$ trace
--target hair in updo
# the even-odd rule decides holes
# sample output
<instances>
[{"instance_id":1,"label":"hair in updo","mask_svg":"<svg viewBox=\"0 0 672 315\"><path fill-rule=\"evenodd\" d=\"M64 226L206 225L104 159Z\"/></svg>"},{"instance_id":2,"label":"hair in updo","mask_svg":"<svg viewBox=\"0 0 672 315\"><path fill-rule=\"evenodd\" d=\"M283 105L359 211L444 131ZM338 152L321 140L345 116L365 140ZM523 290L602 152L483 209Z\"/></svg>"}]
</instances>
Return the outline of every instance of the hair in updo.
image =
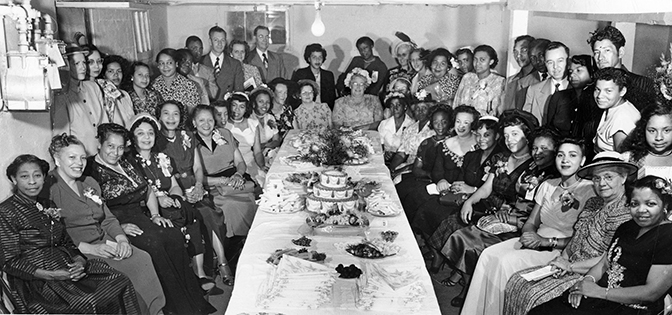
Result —
<instances>
[{"instance_id":1,"label":"hair in updo","mask_svg":"<svg viewBox=\"0 0 672 315\"><path fill-rule=\"evenodd\" d=\"M531 142L538 138L544 138L550 140L554 147L556 152L562 139L560 134L554 129L547 126L543 126L538 128L531 133Z\"/></svg>"},{"instance_id":2,"label":"hair in updo","mask_svg":"<svg viewBox=\"0 0 672 315\"><path fill-rule=\"evenodd\" d=\"M214 107L208 105L200 104L195 107L192 114L192 119L194 119L203 111L209 112L212 115L213 119L216 117L216 111Z\"/></svg>"},{"instance_id":3,"label":"hair in updo","mask_svg":"<svg viewBox=\"0 0 672 315\"><path fill-rule=\"evenodd\" d=\"M98 126L97 131L97 135L96 137L101 145L112 135L116 135L121 136L125 145L129 140L129 136L127 130L122 126L118 124L114 123L105 123Z\"/></svg>"},{"instance_id":4,"label":"hair in updo","mask_svg":"<svg viewBox=\"0 0 672 315\"><path fill-rule=\"evenodd\" d=\"M586 157L586 147L585 143L583 139L578 139L567 137L569 138L565 138L560 141L558 147L557 145L558 150L560 146L564 144L569 144L576 145L580 150L582 157Z\"/></svg>"},{"instance_id":5,"label":"hair in updo","mask_svg":"<svg viewBox=\"0 0 672 315\"><path fill-rule=\"evenodd\" d=\"M23 154L15 158L8 166L6 170L6 175L10 180L14 177L15 178L20 167L25 164L32 163L36 164L40 169L45 176L49 170L49 163L46 161L41 159L34 155L30 154Z\"/></svg>"},{"instance_id":6,"label":"hair in updo","mask_svg":"<svg viewBox=\"0 0 672 315\"><path fill-rule=\"evenodd\" d=\"M455 122L456 119L458 114L461 113L471 114L473 119L472 123L471 123L470 127L472 131L476 131L478 126L478 123L480 118L480 114L473 106L465 105L459 105L453 110L452 117L451 116L452 120L451 124L454 126Z\"/></svg>"},{"instance_id":7,"label":"hair in updo","mask_svg":"<svg viewBox=\"0 0 672 315\"><path fill-rule=\"evenodd\" d=\"M136 138L134 134L134 132L142 123L146 123L150 125L154 130L155 136L156 138L156 134L160 131L159 127L154 119L150 118L147 116L139 118L132 124L132 125L129 130L129 134L130 140L134 148L136 145Z\"/></svg>"},{"instance_id":8,"label":"hair in updo","mask_svg":"<svg viewBox=\"0 0 672 315\"><path fill-rule=\"evenodd\" d=\"M627 203L631 202L632 195L634 190L637 189L649 188L650 190L660 198L663 203L663 209L668 211L671 204L672 206L672 195L663 191L665 187L659 188L661 184L665 184L668 189L671 184L666 179L653 175L649 175L637 180L631 185L626 185L627 193Z\"/></svg>"},{"instance_id":9,"label":"hair in updo","mask_svg":"<svg viewBox=\"0 0 672 315\"><path fill-rule=\"evenodd\" d=\"M83 143L74 135L70 135L63 133L52 137L48 150L52 158L59 154L62 149L70 146L71 145L79 145L84 147Z\"/></svg>"}]
</instances>

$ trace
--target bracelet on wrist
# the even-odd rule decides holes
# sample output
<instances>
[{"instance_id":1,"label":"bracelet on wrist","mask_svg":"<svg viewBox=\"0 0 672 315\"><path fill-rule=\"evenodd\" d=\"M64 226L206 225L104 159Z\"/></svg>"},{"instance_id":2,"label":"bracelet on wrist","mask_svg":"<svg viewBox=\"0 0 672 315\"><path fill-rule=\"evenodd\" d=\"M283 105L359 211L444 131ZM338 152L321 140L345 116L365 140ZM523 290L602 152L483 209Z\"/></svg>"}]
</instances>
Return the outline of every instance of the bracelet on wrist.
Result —
<instances>
[{"instance_id":1,"label":"bracelet on wrist","mask_svg":"<svg viewBox=\"0 0 672 315\"><path fill-rule=\"evenodd\" d=\"M583 277L583 281L584 280L588 278L591 278L592 280L594 281L591 281L595 283L596 281L595 277L591 275L587 275Z\"/></svg>"},{"instance_id":2,"label":"bracelet on wrist","mask_svg":"<svg viewBox=\"0 0 672 315\"><path fill-rule=\"evenodd\" d=\"M574 264L575 263L570 263L569 267L569 271L572 272L574 272L573 268Z\"/></svg>"},{"instance_id":3,"label":"bracelet on wrist","mask_svg":"<svg viewBox=\"0 0 672 315\"><path fill-rule=\"evenodd\" d=\"M162 217L161 216L160 214L153 214L150 219L151 220L153 220L158 217Z\"/></svg>"},{"instance_id":4,"label":"bracelet on wrist","mask_svg":"<svg viewBox=\"0 0 672 315\"><path fill-rule=\"evenodd\" d=\"M608 300L608 295L610 288L607 286L605 289L605 300Z\"/></svg>"}]
</instances>

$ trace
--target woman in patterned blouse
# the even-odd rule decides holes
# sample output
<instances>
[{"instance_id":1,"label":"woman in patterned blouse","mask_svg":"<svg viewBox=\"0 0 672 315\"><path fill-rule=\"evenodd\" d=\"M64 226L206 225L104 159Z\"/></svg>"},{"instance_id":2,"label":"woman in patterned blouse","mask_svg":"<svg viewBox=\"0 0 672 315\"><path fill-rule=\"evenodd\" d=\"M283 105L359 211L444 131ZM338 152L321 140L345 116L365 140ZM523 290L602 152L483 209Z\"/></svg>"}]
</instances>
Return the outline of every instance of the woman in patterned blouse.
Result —
<instances>
[{"instance_id":1,"label":"woman in patterned blouse","mask_svg":"<svg viewBox=\"0 0 672 315\"><path fill-rule=\"evenodd\" d=\"M151 84L152 88L160 94L164 100L178 101L184 105L186 112L182 114L186 115L200 103L200 96L198 87L195 83L177 72L177 62L179 59L175 49L167 48L160 51L156 58L157 65L161 74Z\"/></svg>"},{"instance_id":2,"label":"woman in patterned blouse","mask_svg":"<svg viewBox=\"0 0 672 315\"><path fill-rule=\"evenodd\" d=\"M135 291L129 279L123 274L113 269L102 260L92 259L87 261L67 233L61 219L60 209L50 208L38 196L42 191L49 164L33 155L19 155L7 168L7 175L15 187L15 193L0 205L0 258L2 262L2 270L6 273L11 291L9 298L13 300L17 313L72 313L139 314L140 311Z\"/></svg>"},{"instance_id":3,"label":"woman in patterned blouse","mask_svg":"<svg viewBox=\"0 0 672 315\"><path fill-rule=\"evenodd\" d=\"M351 127L355 129L376 130L383 119L383 109L379 99L377 96L364 93L372 81L367 72L360 68L355 68L345 77L345 84L350 87L351 94L340 98L335 101L333 115L333 122L334 126L338 127L342 126L347 127Z\"/></svg>"},{"instance_id":4,"label":"woman in patterned blouse","mask_svg":"<svg viewBox=\"0 0 672 315\"><path fill-rule=\"evenodd\" d=\"M150 70L148 65L142 62L136 62L131 65L132 75L130 81L133 84L126 89L128 91L132 101L135 113L138 114L145 112L154 115L159 104L163 104L163 99L158 92L149 87L150 81Z\"/></svg>"},{"instance_id":5,"label":"woman in patterned blouse","mask_svg":"<svg viewBox=\"0 0 672 315\"><path fill-rule=\"evenodd\" d=\"M270 111L277 119L279 133L282 138L289 130L293 129L294 113L294 108L290 102L289 96L290 85L297 85L293 82L280 77L274 79L269 83L269 87L272 89L274 96L272 99L272 105Z\"/></svg>"},{"instance_id":6,"label":"woman in patterned blouse","mask_svg":"<svg viewBox=\"0 0 672 315\"><path fill-rule=\"evenodd\" d=\"M426 75L421 78L418 83L418 92L423 90L432 95L433 100L451 105L456 94L461 79L457 72L453 67L451 61L455 58L447 49L439 48L432 52L429 58L431 74Z\"/></svg>"},{"instance_id":7,"label":"woman in patterned blouse","mask_svg":"<svg viewBox=\"0 0 672 315\"><path fill-rule=\"evenodd\" d=\"M293 124L294 128L299 129L322 129L332 127L332 112L326 103L319 103L315 102L320 90L316 83L311 80L305 79L298 82L300 99L302 103L294 112L295 116Z\"/></svg>"}]
</instances>

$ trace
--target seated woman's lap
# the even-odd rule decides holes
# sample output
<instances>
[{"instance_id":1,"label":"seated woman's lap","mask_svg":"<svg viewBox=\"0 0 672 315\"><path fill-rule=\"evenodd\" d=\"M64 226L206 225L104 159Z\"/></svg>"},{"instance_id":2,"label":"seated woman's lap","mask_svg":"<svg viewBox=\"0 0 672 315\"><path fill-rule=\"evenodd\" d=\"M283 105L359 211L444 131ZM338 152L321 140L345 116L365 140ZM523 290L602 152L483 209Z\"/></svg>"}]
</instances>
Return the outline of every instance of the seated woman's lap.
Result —
<instances>
[{"instance_id":1,"label":"seated woman's lap","mask_svg":"<svg viewBox=\"0 0 672 315\"><path fill-rule=\"evenodd\" d=\"M132 244L146 251L152 255L154 251L162 248L163 249L170 251L180 247L184 247L184 237L177 227L163 227L155 224L148 218L144 216L136 216L128 219L126 223L132 223L138 226L143 232L141 235L135 236L128 236Z\"/></svg>"},{"instance_id":2,"label":"seated woman's lap","mask_svg":"<svg viewBox=\"0 0 672 315\"><path fill-rule=\"evenodd\" d=\"M573 308L568 301L568 292L566 292L561 296L556 298L534 308L527 315L596 315L600 314L617 315L648 315L652 313L647 310L639 310L628 307L622 304L601 299L582 298L578 308Z\"/></svg>"}]
</instances>

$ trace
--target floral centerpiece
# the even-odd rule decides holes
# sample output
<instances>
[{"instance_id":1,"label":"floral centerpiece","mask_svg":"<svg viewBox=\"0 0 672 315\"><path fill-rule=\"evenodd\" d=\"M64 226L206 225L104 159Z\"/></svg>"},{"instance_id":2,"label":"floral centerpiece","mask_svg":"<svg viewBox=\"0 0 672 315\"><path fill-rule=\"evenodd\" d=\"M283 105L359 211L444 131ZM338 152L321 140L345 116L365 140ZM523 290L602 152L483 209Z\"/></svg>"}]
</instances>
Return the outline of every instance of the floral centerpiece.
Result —
<instances>
[{"instance_id":1,"label":"floral centerpiece","mask_svg":"<svg viewBox=\"0 0 672 315\"><path fill-rule=\"evenodd\" d=\"M671 59L666 58L664 53L661 54L660 61L660 66L655 68L654 79L656 86L657 90L664 99L668 100L672 100L672 42L670 46Z\"/></svg>"},{"instance_id":2,"label":"floral centerpiece","mask_svg":"<svg viewBox=\"0 0 672 315\"><path fill-rule=\"evenodd\" d=\"M292 143L299 153L298 160L311 163L317 166L323 165L328 166L350 164L364 164L368 162L368 156L374 153L374 149L371 140L360 130L353 130L349 128L334 128L318 131L304 131L295 138Z\"/></svg>"}]
</instances>

